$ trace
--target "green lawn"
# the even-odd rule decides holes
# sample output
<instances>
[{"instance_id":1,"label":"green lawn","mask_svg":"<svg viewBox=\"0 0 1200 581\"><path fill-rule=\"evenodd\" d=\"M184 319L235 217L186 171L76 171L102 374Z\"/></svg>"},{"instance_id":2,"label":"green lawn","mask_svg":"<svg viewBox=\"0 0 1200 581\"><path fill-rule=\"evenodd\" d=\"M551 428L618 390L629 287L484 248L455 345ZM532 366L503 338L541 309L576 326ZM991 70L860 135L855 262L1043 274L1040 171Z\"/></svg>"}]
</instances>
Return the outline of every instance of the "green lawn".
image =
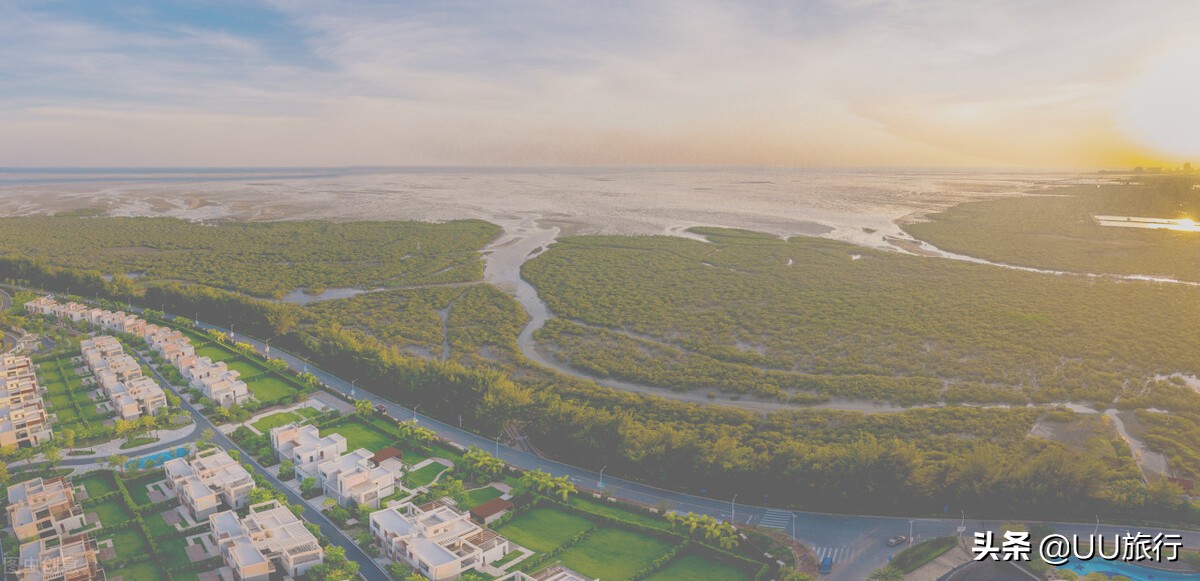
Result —
<instances>
[{"instance_id":1,"label":"green lawn","mask_svg":"<svg viewBox=\"0 0 1200 581\"><path fill-rule=\"evenodd\" d=\"M273 375L266 376L246 383L255 398L263 402L272 402L283 396L292 394L299 391L282 379Z\"/></svg>"},{"instance_id":2,"label":"green lawn","mask_svg":"<svg viewBox=\"0 0 1200 581\"><path fill-rule=\"evenodd\" d=\"M287 411L285 412L280 412L266 416L255 421L252 426L260 432L266 434L273 428L302 420L305 416L310 414L297 413L297 411ZM303 410L309 410L312 408L299 408Z\"/></svg>"},{"instance_id":3,"label":"green lawn","mask_svg":"<svg viewBox=\"0 0 1200 581\"><path fill-rule=\"evenodd\" d=\"M651 515L626 509L612 504L597 502L591 499L577 495L570 498L570 504L580 509L591 513L662 530L670 530L670 523L664 518L658 518Z\"/></svg>"},{"instance_id":4,"label":"green lawn","mask_svg":"<svg viewBox=\"0 0 1200 581\"><path fill-rule=\"evenodd\" d=\"M550 552L578 534L592 527L592 522L583 517L548 508L536 508L510 521L498 529L502 535L519 545L538 552Z\"/></svg>"},{"instance_id":5,"label":"green lawn","mask_svg":"<svg viewBox=\"0 0 1200 581\"><path fill-rule=\"evenodd\" d=\"M161 514L153 514L148 516L144 517L147 527L151 535L152 535L161 542L164 539L182 535L174 526L168 524L163 518Z\"/></svg>"},{"instance_id":6,"label":"green lawn","mask_svg":"<svg viewBox=\"0 0 1200 581\"><path fill-rule=\"evenodd\" d=\"M145 445L158 441L158 438L145 436L141 436L130 439L120 445L121 450L127 449Z\"/></svg>"},{"instance_id":7,"label":"green lawn","mask_svg":"<svg viewBox=\"0 0 1200 581\"><path fill-rule=\"evenodd\" d=\"M720 562L693 555L688 555L673 560L662 569L647 578L647 581L749 581L750 577L745 572Z\"/></svg>"},{"instance_id":8,"label":"green lawn","mask_svg":"<svg viewBox=\"0 0 1200 581\"><path fill-rule=\"evenodd\" d=\"M503 494L499 489L489 486L467 492L467 498L461 507L467 510L493 499L499 497Z\"/></svg>"},{"instance_id":9,"label":"green lawn","mask_svg":"<svg viewBox=\"0 0 1200 581\"><path fill-rule=\"evenodd\" d=\"M165 573L161 567L156 564L149 562L142 562L111 571L106 569L105 573L107 578L121 577L125 581L158 581L166 579Z\"/></svg>"},{"instance_id":10,"label":"green lawn","mask_svg":"<svg viewBox=\"0 0 1200 581\"><path fill-rule=\"evenodd\" d=\"M130 496L138 506L143 506L150 503L149 493L146 487L151 483L164 479L164 470L156 470L147 474L134 479L126 480L125 485L130 494Z\"/></svg>"},{"instance_id":11,"label":"green lawn","mask_svg":"<svg viewBox=\"0 0 1200 581\"><path fill-rule=\"evenodd\" d=\"M104 535L103 529L100 534L104 538L112 538L114 547L118 558L127 559L134 556L146 554L150 548L138 529L134 528L129 528L118 531L110 537Z\"/></svg>"},{"instance_id":12,"label":"green lawn","mask_svg":"<svg viewBox=\"0 0 1200 581\"><path fill-rule=\"evenodd\" d=\"M364 448L372 452L376 452L394 443L394 438L374 428L359 422L352 418L321 430L319 434L323 437L332 433L338 433L347 439L348 451Z\"/></svg>"},{"instance_id":13,"label":"green lawn","mask_svg":"<svg viewBox=\"0 0 1200 581\"><path fill-rule=\"evenodd\" d=\"M243 357L237 357L239 358L227 360L226 363L228 368L239 372L243 378L249 377L261 374L267 371L266 368Z\"/></svg>"},{"instance_id":14,"label":"green lawn","mask_svg":"<svg viewBox=\"0 0 1200 581\"><path fill-rule=\"evenodd\" d=\"M562 552L559 557L563 565L591 577L603 579L627 579L646 567L657 558L669 550L670 545L651 537L618 529L600 529L580 543Z\"/></svg>"},{"instance_id":15,"label":"green lawn","mask_svg":"<svg viewBox=\"0 0 1200 581\"><path fill-rule=\"evenodd\" d=\"M222 361L236 356L236 353L221 346L215 343L211 342L195 349L196 353L198 357L209 357L213 362Z\"/></svg>"},{"instance_id":16,"label":"green lawn","mask_svg":"<svg viewBox=\"0 0 1200 581\"><path fill-rule=\"evenodd\" d=\"M75 479L75 485L83 485L90 498L94 498L113 491L117 489L112 479L111 473L102 471L89 472L84 478Z\"/></svg>"},{"instance_id":17,"label":"green lawn","mask_svg":"<svg viewBox=\"0 0 1200 581\"><path fill-rule=\"evenodd\" d=\"M166 556L166 561L165 566L171 568L188 566L191 562L186 552L187 543L186 538L180 536L166 539L159 538L158 542L160 549Z\"/></svg>"},{"instance_id":18,"label":"green lawn","mask_svg":"<svg viewBox=\"0 0 1200 581\"><path fill-rule=\"evenodd\" d=\"M60 409L52 409L51 412L55 414L58 420L58 421L55 425L55 429L61 429L69 426L66 425L77 422L79 418L78 412L71 408L62 408Z\"/></svg>"},{"instance_id":19,"label":"green lawn","mask_svg":"<svg viewBox=\"0 0 1200 581\"><path fill-rule=\"evenodd\" d=\"M53 395L49 397L50 411L53 412L58 409L71 406L73 401L69 394L64 394L62 395Z\"/></svg>"},{"instance_id":20,"label":"green lawn","mask_svg":"<svg viewBox=\"0 0 1200 581\"><path fill-rule=\"evenodd\" d=\"M91 511L97 513L103 526L106 527L116 526L125 522L132 518L132 514L127 510L118 499L113 501L103 502L91 507L85 509L85 512Z\"/></svg>"},{"instance_id":21,"label":"green lawn","mask_svg":"<svg viewBox=\"0 0 1200 581\"><path fill-rule=\"evenodd\" d=\"M413 488L427 485L433 481L439 474L448 469L440 463L433 462L420 469L406 474L405 479L407 488Z\"/></svg>"}]
</instances>

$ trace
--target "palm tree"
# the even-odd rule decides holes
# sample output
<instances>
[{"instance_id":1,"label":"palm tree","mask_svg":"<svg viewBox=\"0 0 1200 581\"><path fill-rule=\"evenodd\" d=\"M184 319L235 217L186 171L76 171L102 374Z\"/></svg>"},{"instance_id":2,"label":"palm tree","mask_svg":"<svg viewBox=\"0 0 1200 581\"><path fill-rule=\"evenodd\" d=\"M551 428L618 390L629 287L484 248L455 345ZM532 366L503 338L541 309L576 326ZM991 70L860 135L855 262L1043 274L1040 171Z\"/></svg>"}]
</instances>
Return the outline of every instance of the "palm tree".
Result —
<instances>
[{"instance_id":1,"label":"palm tree","mask_svg":"<svg viewBox=\"0 0 1200 581\"><path fill-rule=\"evenodd\" d=\"M562 500L566 502L569 495L578 492L575 484L571 482L567 476L563 476L558 478L554 479L554 484L557 489L557 492L562 496Z\"/></svg>"},{"instance_id":2,"label":"palm tree","mask_svg":"<svg viewBox=\"0 0 1200 581\"><path fill-rule=\"evenodd\" d=\"M359 399L354 402L355 413L360 416L365 417L372 415L374 413L375 409L373 405L369 400L363 399Z\"/></svg>"}]
</instances>

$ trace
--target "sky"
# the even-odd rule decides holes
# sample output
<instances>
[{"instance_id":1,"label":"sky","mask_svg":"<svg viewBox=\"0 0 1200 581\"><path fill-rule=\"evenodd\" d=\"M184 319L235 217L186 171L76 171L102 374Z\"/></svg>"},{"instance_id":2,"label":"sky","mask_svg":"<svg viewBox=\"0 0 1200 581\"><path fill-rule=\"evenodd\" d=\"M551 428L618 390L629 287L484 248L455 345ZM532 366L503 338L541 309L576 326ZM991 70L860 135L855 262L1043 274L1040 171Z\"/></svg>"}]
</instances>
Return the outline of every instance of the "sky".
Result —
<instances>
[{"instance_id":1,"label":"sky","mask_svg":"<svg viewBox=\"0 0 1200 581\"><path fill-rule=\"evenodd\" d=\"M934 166L1117 167L1200 162L1200 68L1200 3L1168 1L1061 0L1054 2L1017 0L557 1L190 0L126 1L0 0L0 167L462 165Z\"/></svg>"}]
</instances>

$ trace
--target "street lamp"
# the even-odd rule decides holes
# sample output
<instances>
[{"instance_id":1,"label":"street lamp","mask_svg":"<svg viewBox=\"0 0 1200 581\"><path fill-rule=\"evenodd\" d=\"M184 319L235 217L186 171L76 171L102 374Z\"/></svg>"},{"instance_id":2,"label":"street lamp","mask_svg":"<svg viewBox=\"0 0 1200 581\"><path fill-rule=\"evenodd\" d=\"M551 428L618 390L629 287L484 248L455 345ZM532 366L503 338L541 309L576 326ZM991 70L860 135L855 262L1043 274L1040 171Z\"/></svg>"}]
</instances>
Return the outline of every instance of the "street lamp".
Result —
<instances>
[{"instance_id":1,"label":"street lamp","mask_svg":"<svg viewBox=\"0 0 1200 581\"><path fill-rule=\"evenodd\" d=\"M795 527L796 515L793 511L791 514L791 538L796 539Z\"/></svg>"},{"instance_id":2,"label":"street lamp","mask_svg":"<svg viewBox=\"0 0 1200 581\"><path fill-rule=\"evenodd\" d=\"M495 438L495 454L494 454L498 459L499 455L499 436L498 434Z\"/></svg>"},{"instance_id":3,"label":"street lamp","mask_svg":"<svg viewBox=\"0 0 1200 581\"><path fill-rule=\"evenodd\" d=\"M200 312L198 310L195 314L194 319L195 324L198 328L200 326L199 317Z\"/></svg>"},{"instance_id":4,"label":"street lamp","mask_svg":"<svg viewBox=\"0 0 1200 581\"><path fill-rule=\"evenodd\" d=\"M229 335L231 340L235 340L234 328L236 324L237 323L231 323L229 327Z\"/></svg>"},{"instance_id":5,"label":"street lamp","mask_svg":"<svg viewBox=\"0 0 1200 581\"><path fill-rule=\"evenodd\" d=\"M270 340L274 337L269 337L264 341L265 346L264 350L264 354L269 354L270 352L270 344L269 346Z\"/></svg>"},{"instance_id":6,"label":"street lamp","mask_svg":"<svg viewBox=\"0 0 1200 581\"><path fill-rule=\"evenodd\" d=\"M913 527L915 520L910 518L909 522L910 526L910 533L908 537L908 543L911 548L913 541Z\"/></svg>"},{"instance_id":7,"label":"street lamp","mask_svg":"<svg viewBox=\"0 0 1200 581\"><path fill-rule=\"evenodd\" d=\"M736 523L736 500L739 495L735 493L731 501L731 522Z\"/></svg>"},{"instance_id":8,"label":"street lamp","mask_svg":"<svg viewBox=\"0 0 1200 581\"><path fill-rule=\"evenodd\" d=\"M598 487L602 489L604 486L603 478L607 465L605 465L600 471L599 475L600 477L598 485Z\"/></svg>"},{"instance_id":9,"label":"street lamp","mask_svg":"<svg viewBox=\"0 0 1200 581\"><path fill-rule=\"evenodd\" d=\"M350 396L353 400L355 398L356 390L356 382L358 378L357 377L352 380L351 385L352 385L351 389Z\"/></svg>"},{"instance_id":10,"label":"street lamp","mask_svg":"<svg viewBox=\"0 0 1200 581\"><path fill-rule=\"evenodd\" d=\"M419 421L417 409L418 411L420 406L421 408L421 404L418 404L414 407L413 412L413 422L416 423Z\"/></svg>"}]
</instances>

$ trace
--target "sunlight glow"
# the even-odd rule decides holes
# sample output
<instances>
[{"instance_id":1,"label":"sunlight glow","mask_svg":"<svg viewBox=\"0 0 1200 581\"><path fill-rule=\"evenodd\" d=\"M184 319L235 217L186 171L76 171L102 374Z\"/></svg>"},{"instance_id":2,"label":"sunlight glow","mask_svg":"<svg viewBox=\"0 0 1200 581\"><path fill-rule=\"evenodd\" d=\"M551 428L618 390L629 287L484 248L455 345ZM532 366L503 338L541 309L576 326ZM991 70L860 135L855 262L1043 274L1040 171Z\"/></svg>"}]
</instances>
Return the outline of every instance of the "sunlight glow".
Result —
<instances>
[{"instance_id":1,"label":"sunlight glow","mask_svg":"<svg viewBox=\"0 0 1200 581\"><path fill-rule=\"evenodd\" d=\"M1119 126L1131 137L1143 145L1151 147L1167 155L1183 158L1200 155L1200 115L1196 115L1196 105L1200 100L1200 76L1196 75L1195 63L1200 62L1200 47L1191 47L1164 55L1149 65L1143 73L1133 81L1123 99L1123 108L1118 115Z\"/></svg>"}]
</instances>

